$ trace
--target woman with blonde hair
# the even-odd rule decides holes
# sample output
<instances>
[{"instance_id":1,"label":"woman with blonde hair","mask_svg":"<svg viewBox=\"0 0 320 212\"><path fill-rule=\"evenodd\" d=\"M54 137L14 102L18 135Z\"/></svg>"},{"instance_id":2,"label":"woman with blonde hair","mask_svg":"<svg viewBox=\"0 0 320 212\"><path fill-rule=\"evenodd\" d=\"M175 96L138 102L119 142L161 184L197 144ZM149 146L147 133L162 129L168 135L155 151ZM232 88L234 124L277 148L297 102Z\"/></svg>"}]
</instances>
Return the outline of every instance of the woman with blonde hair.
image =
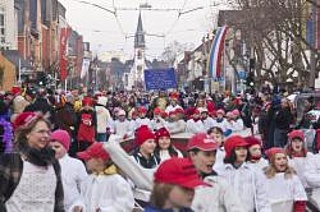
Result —
<instances>
[{"instance_id":1,"label":"woman with blonde hair","mask_svg":"<svg viewBox=\"0 0 320 212\"><path fill-rule=\"evenodd\" d=\"M271 202L272 211L288 211L301 212L306 210L306 206L307 196L304 189L302 184L293 168L288 165L288 158L286 153L284 149L274 147L266 151L270 164L264 171L266 178L265 182L267 189L267 199Z\"/></svg>"},{"instance_id":2,"label":"woman with blonde hair","mask_svg":"<svg viewBox=\"0 0 320 212\"><path fill-rule=\"evenodd\" d=\"M39 113L31 112L23 112L14 120L15 138L15 152L1 155L0 162L0 211L13 211L17 212L28 211L51 211L60 212L64 211L63 198L63 191L60 166L58 162L55 158L55 152L49 147L50 123L46 117Z\"/></svg>"}]
</instances>

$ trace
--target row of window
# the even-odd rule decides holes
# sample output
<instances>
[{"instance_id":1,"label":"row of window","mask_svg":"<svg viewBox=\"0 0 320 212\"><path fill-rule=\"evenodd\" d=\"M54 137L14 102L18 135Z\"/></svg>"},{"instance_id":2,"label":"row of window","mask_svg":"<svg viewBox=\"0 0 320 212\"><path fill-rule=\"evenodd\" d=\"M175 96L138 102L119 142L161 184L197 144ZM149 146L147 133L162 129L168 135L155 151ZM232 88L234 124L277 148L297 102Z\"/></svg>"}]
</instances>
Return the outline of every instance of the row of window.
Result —
<instances>
[{"instance_id":1,"label":"row of window","mask_svg":"<svg viewBox=\"0 0 320 212\"><path fill-rule=\"evenodd\" d=\"M0 7L0 47L4 47L2 45L6 42L5 37L6 34L5 29L5 11L4 7Z\"/></svg>"}]
</instances>

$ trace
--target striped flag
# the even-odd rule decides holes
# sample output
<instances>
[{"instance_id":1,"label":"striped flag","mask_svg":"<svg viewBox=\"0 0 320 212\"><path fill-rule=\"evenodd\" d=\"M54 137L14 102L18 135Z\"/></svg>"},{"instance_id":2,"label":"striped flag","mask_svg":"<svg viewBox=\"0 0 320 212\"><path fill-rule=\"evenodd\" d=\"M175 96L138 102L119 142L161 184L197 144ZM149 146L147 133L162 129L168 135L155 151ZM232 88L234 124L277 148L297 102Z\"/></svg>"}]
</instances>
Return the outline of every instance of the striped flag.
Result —
<instances>
[{"instance_id":1,"label":"striped flag","mask_svg":"<svg viewBox=\"0 0 320 212\"><path fill-rule=\"evenodd\" d=\"M208 69L209 77L212 78L217 79L215 78L220 78L221 74L221 57L224 50L224 43L228 28L227 26L223 26L218 28L214 38L210 53L210 57L208 61L209 63L207 67L208 67Z\"/></svg>"}]
</instances>

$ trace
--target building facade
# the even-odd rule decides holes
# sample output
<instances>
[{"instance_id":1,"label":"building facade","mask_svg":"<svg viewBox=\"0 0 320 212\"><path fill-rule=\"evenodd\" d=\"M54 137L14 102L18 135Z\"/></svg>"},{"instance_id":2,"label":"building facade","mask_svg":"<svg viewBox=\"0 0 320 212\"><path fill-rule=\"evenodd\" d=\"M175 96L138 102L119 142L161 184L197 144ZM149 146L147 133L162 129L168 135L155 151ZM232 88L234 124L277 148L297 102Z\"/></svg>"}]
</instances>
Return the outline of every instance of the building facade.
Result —
<instances>
[{"instance_id":1,"label":"building facade","mask_svg":"<svg viewBox=\"0 0 320 212\"><path fill-rule=\"evenodd\" d=\"M15 7L14 0L0 0L0 49L5 50L13 50L17 49L17 15L18 9L19 8Z\"/></svg>"},{"instance_id":2,"label":"building facade","mask_svg":"<svg viewBox=\"0 0 320 212\"><path fill-rule=\"evenodd\" d=\"M145 39L145 33L143 29L141 13L140 11L139 15L136 33L135 32L134 45L134 53L133 64L129 73L125 73L123 82L124 80L125 87L127 90L131 90L135 88L144 88L145 83L144 76L144 70L148 68L145 53L146 46Z\"/></svg>"}]
</instances>

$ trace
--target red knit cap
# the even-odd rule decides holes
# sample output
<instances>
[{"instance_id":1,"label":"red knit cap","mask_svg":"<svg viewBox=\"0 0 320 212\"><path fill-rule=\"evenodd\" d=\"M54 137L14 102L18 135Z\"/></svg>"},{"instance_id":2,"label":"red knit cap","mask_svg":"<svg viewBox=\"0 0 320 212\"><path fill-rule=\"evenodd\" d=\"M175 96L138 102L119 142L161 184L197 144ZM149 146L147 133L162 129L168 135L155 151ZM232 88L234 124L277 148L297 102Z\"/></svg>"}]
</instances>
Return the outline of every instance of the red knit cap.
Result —
<instances>
[{"instance_id":1,"label":"red knit cap","mask_svg":"<svg viewBox=\"0 0 320 212\"><path fill-rule=\"evenodd\" d=\"M182 108L178 108L175 110L176 114L184 114L184 110Z\"/></svg>"},{"instance_id":2,"label":"red knit cap","mask_svg":"<svg viewBox=\"0 0 320 212\"><path fill-rule=\"evenodd\" d=\"M236 135L234 136L232 136L227 139L226 140L224 144L225 151L226 153L225 158L227 158L231 157L232 151L237 147L247 147L248 145L248 144L244 138L240 136Z\"/></svg>"},{"instance_id":3,"label":"red knit cap","mask_svg":"<svg viewBox=\"0 0 320 212\"><path fill-rule=\"evenodd\" d=\"M137 145L140 146L146 141L149 139L155 139L155 136L153 132L149 129L147 125L143 125L141 126L136 130L135 135L135 140Z\"/></svg>"},{"instance_id":4,"label":"red knit cap","mask_svg":"<svg viewBox=\"0 0 320 212\"><path fill-rule=\"evenodd\" d=\"M257 138L253 136L247 136L249 137L245 137L245 141L248 143L248 147L250 147L255 145L259 145L261 148L262 144L261 141Z\"/></svg>"},{"instance_id":5,"label":"red knit cap","mask_svg":"<svg viewBox=\"0 0 320 212\"><path fill-rule=\"evenodd\" d=\"M167 129L163 127L163 128L158 129L155 133L155 138L158 143L158 140L162 137L169 137L170 139L170 134L168 130Z\"/></svg>"},{"instance_id":6,"label":"red knit cap","mask_svg":"<svg viewBox=\"0 0 320 212\"><path fill-rule=\"evenodd\" d=\"M285 149L276 147L272 147L274 148L271 148L265 151L266 155L271 163L273 163L275 158L274 158L276 154L281 153L286 154L286 153Z\"/></svg>"},{"instance_id":7,"label":"red knit cap","mask_svg":"<svg viewBox=\"0 0 320 212\"><path fill-rule=\"evenodd\" d=\"M162 118L167 118L169 116L167 112L163 111L162 111L160 115L161 115Z\"/></svg>"},{"instance_id":8,"label":"red knit cap","mask_svg":"<svg viewBox=\"0 0 320 212\"><path fill-rule=\"evenodd\" d=\"M29 112L24 112L18 115L14 121L13 125L14 129L16 129L21 127L25 127L31 123L32 121L36 120L41 117L41 113L31 112L27 111Z\"/></svg>"},{"instance_id":9,"label":"red knit cap","mask_svg":"<svg viewBox=\"0 0 320 212\"><path fill-rule=\"evenodd\" d=\"M142 106L138 108L138 112L141 113L147 113L147 109L144 107Z\"/></svg>"},{"instance_id":10,"label":"red knit cap","mask_svg":"<svg viewBox=\"0 0 320 212\"><path fill-rule=\"evenodd\" d=\"M93 106L93 102L91 97L87 96L83 98L85 99L82 100L82 106Z\"/></svg>"},{"instance_id":11,"label":"red knit cap","mask_svg":"<svg viewBox=\"0 0 320 212\"><path fill-rule=\"evenodd\" d=\"M11 92L13 95L17 95L21 93L21 91L22 91L20 87L16 86L14 86L13 88L12 86Z\"/></svg>"},{"instance_id":12,"label":"red knit cap","mask_svg":"<svg viewBox=\"0 0 320 212\"><path fill-rule=\"evenodd\" d=\"M198 109L196 109L193 111L193 115L196 114L200 115L201 113L202 112Z\"/></svg>"},{"instance_id":13,"label":"red knit cap","mask_svg":"<svg viewBox=\"0 0 320 212\"><path fill-rule=\"evenodd\" d=\"M160 108L155 108L153 112L154 112L154 115L160 115L162 111Z\"/></svg>"}]
</instances>

